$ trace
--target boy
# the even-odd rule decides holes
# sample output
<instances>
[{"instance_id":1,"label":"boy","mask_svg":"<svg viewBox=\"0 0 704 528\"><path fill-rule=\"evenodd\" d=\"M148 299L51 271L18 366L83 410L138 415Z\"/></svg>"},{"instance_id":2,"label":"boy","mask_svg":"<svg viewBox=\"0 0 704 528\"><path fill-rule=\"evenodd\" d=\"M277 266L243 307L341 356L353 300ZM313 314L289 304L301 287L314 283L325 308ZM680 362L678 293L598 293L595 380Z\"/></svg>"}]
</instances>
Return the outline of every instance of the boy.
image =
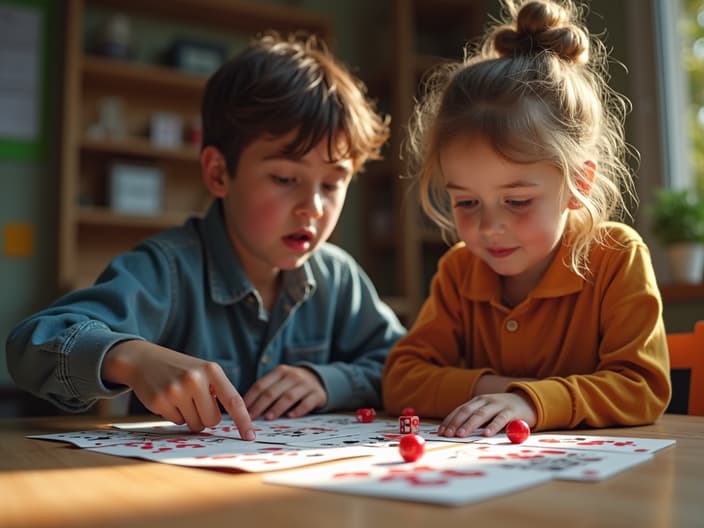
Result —
<instances>
[{"instance_id":1,"label":"boy","mask_svg":"<svg viewBox=\"0 0 704 528\"><path fill-rule=\"evenodd\" d=\"M203 135L201 170L205 185L216 199L203 219L190 219L184 226L155 236L113 260L91 288L73 292L21 323L7 340L8 368L19 386L69 411L84 411L99 398L110 398L130 389L148 410L197 431L220 422L219 400L245 439L255 439L251 419L301 416L310 412L380 405L379 388L384 356L405 330L388 306L382 303L368 278L348 254L326 242L338 219L352 175L370 158L376 158L388 135L388 125L374 110L353 76L312 38L305 41L266 35L219 69L208 82L202 103Z\"/></svg>"}]
</instances>

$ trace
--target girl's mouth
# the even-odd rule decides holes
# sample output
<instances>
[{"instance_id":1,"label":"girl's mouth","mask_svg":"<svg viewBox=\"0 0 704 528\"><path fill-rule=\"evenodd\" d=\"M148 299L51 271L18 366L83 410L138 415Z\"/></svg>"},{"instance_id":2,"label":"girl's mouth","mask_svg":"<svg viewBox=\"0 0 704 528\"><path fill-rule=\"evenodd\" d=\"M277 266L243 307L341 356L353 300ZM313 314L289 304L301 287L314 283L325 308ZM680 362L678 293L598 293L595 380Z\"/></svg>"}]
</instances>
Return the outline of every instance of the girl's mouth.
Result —
<instances>
[{"instance_id":1,"label":"girl's mouth","mask_svg":"<svg viewBox=\"0 0 704 528\"><path fill-rule=\"evenodd\" d=\"M497 258L504 258L509 256L513 254L518 248L489 248L487 250L492 257Z\"/></svg>"}]
</instances>

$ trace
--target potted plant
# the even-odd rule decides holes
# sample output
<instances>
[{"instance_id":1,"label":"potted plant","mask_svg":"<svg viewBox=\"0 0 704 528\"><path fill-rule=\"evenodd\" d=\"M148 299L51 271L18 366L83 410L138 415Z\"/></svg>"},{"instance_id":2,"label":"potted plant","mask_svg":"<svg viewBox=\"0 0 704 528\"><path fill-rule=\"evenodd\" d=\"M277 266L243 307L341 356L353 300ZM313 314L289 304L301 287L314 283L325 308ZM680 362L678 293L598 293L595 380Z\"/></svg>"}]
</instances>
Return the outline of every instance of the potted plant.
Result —
<instances>
[{"instance_id":1,"label":"potted plant","mask_svg":"<svg viewBox=\"0 0 704 528\"><path fill-rule=\"evenodd\" d=\"M665 247L674 281L684 283L701 283L704 272L704 201L694 193L684 189L669 189L661 188L656 191L655 200L649 210L652 222L652 229L653 233Z\"/></svg>"}]
</instances>

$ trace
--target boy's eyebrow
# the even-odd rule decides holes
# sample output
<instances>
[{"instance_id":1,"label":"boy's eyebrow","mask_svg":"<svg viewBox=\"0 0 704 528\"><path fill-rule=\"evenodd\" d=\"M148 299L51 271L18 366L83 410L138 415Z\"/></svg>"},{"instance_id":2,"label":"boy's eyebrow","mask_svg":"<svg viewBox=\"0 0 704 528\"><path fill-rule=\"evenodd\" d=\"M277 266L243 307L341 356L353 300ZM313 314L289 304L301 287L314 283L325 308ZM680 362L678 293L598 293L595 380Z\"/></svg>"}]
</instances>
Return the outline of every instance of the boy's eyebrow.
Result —
<instances>
[{"instance_id":1,"label":"boy's eyebrow","mask_svg":"<svg viewBox=\"0 0 704 528\"><path fill-rule=\"evenodd\" d=\"M301 158L279 152L273 153L262 157L263 161L281 160L295 162L308 165L307 161ZM341 160L327 160L326 163L332 165L335 171L348 175L352 173L352 167L347 167L344 163L345 159Z\"/></svg>"}]
</instances>

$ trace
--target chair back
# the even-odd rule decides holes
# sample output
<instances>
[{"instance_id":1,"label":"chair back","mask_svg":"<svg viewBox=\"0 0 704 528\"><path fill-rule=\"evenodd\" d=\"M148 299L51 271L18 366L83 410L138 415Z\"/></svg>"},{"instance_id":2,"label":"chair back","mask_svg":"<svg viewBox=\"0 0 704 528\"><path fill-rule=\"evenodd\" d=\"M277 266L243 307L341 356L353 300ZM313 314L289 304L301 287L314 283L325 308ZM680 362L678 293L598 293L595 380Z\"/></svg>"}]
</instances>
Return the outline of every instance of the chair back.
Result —
<instances>
[{"instance_id":1,"label":"chair back","mask_svg":"<svg viewBox=\"0 0 704 528\"><path fill-rule=\"evenodd\" d=\"M693 333L673 333L667 335L670 359L670 369L675 370L689 370L689 390L687 410L687 414L692 415L704 416L704 320L696 323Z\"/></svg>"}]
</instances>

